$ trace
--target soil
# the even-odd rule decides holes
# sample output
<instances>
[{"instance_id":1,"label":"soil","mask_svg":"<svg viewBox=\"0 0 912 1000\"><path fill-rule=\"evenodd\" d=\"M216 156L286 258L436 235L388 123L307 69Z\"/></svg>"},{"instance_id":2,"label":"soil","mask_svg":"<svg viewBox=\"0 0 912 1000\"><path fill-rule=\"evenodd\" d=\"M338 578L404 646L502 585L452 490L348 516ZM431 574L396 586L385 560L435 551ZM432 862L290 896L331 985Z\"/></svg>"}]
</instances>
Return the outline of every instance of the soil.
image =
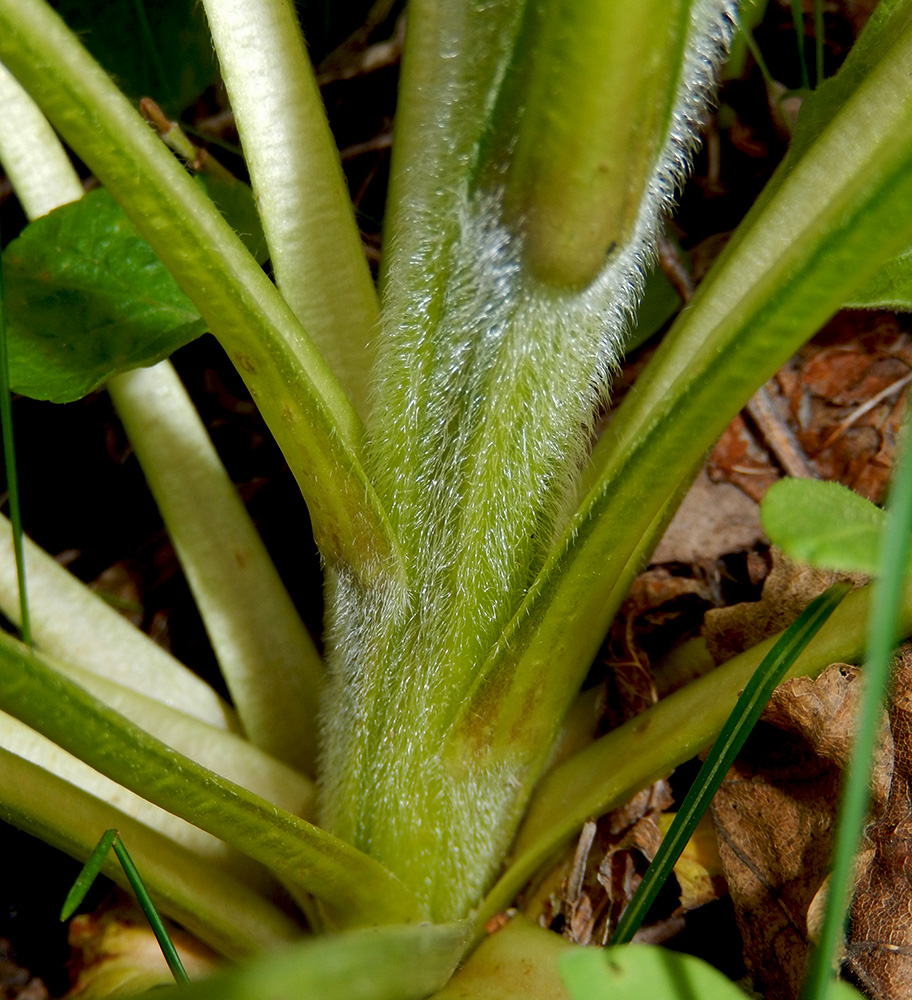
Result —
<instances>
[{"instance_id":1,"label":"soil","mask_svg":"<svg viewBox=\"0 0 912 1000\"><path fill-rule=\"evenodd\" d=\"M701 488L710 491L669 535L654 562L636 583L593 668L590 683L603 685L606 727L650 703L666 683L664 669L700 632L707 611L758 599L773 562L755 514L758 499L796 460L821 477L837 479L879 501L891 467L893 441L905 407L904 376L912 367L908 320L880 314L842 313L765 387L763 397L737 418L711 454ZM220 684L206 637L164 529L106 395L100 392L64 408L16 398L14 412L25 527L30 535L80 577L116 599L140 626L213 683ZM236 374L209 336L177 352L174 359L223 457L312 633L319 636L322 607L319 563L297 487ZM771 174L786 148L788 116L773 99L754 60L747 55L720 90L719 111L706 122L706 140L668 233L680 249L664 262L670 276L681 268L698 281ZM326 36L315 50L327 106L337 135L370 258L377 260L395 97L399 31L395 10L367 40L372 47L353 45L332 51L342 36ZM55 916L79 865L7 826L0 826L4 874L0 928L0 985L7 997L61 996L68 988L66 931ZM703 897L683 910L680 896L660 901L652 922L657 940L701 955L737 980L747 972L732 900L717 877ZM787 89L802 85L789 4L771 2L755 35L773 79ZM598 918L583 922L579 905L590 885L589 907L604 906L594 887L611 880L592 877L572 900L558 877L541 910L556 930L599 938ZM825 72L835 72L866 16L861 5L842 0L825 9ZM214 86L184 117L221 142L236 143L219 89ZM642 844L597 842L597 868L611 853L614 873L643 868ZM2 232L7 242L24 221L7 186L2 187ZM654 348L654 337L629 358L616 390L623 393ZM667 789L670 802L692 775L685 767ZM651 807L642 807L623 830L654 819ZM805 49L813 64L813 18L807 13ZM302 525L294 539L278 528L291 523ZM228 155L226 165L241 173L243 165ZM107 890L100 886L89 901L97 904Z\"/></svg>"}]
</instances>

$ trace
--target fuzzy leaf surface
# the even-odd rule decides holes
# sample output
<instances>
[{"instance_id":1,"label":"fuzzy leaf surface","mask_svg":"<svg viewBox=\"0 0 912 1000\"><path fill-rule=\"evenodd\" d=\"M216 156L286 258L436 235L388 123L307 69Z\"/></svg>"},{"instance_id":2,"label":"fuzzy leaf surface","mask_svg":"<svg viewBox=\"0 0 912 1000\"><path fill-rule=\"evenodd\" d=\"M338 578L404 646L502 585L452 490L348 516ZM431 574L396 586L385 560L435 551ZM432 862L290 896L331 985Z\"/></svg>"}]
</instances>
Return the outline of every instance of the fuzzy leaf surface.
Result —
<instances>
[{"instance_id":1,"label":"fuzzy leaf surface","mask_svg":"<svg viewBox=\"0 0 912 1000\"><path fill-rule=\"evenodd\" d=\"M33 222L4 252L12 390L37 399L66 402L81 398L119 372L158 362L205 331L206 325L190 301L107 192L100 189Z\"/></svg>"},{"instance_id":2,"label":"fuzzy leaf surface","mask_svg":"<svg viewBox=\"0 0 912 1000\"><path fill-rule=\"evenodd\" d=\"M769 538L791 558L819 568L876 573L885 516L881 509L841 484L825 481L787 479L774 484L766 494L761 505L761 516L764 528Z\"/></svg>"}]
</instances>

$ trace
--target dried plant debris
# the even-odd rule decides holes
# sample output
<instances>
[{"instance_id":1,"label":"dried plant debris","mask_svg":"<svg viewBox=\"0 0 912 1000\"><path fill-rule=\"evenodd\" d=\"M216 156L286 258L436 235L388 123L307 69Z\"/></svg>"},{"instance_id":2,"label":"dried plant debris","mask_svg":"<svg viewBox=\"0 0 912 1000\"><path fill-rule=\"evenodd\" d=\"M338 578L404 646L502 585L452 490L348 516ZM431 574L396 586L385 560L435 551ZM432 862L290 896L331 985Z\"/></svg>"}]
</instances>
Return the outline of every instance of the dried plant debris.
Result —
<instances>
[{"instance_id":1,"label":"dried plant debris","mask_svg":"<svg viewBox=\"0 0 912 1000\"><path fill-rule=\"evenodd\" d=\"M786 729L761 721L714 799L711 811L718 838L719 852L743 940L745 963L763 995L772 1000L791 1000L797 996L804 978L810 946L807 923L809 909L825 880L829 866L834 815L842 769L816 749L821 743L838 744L830 730L846 726L845 701L853 696L854 673L835 667L817 681L828 688L828 694L815 700L820 706L834 710L831 718L822 713L814 719L814 734L801 732L797 720ZM778 696L778 721L807 694L788 692Z\"/></svg>"},{"instance_id":2,"label":"dried plant debris","mask_svg":"<svg viewBox=\"0 0 912 1000\"><path fill-rule=\"evenodd\" d=\"M846 946L843 974L874 1000L904 1000L912 995L912 648L906 643L898 657L889 716L893 755L888 797L884 808L878 812L867 830L864 856L867 863L859 871Z\"/></svg>"},{"instance_id":3,"label":"dried plant debris","mask_svg":"<svg viewBox=\"0 0 912 1000\"><path fill-rule=\"evenodd\" d=\"M772 549L772 567L764 582L761 600L710 610L705 615L702 634L717 664L723 662L788 627L812 600L837 580L853 579L859 585L867 578L837 572L820 570L794 563L776 549Z\"/></svg>"},{"instance_id":4,"label":"dried plant debris","mask_svg":"<svg viewBox=\"0 0 912 1000\"><path fill-rule=\"evenodd\" d=\"M905 319L879 312L845 311L837 315L818 336L781 369L774 381L789 411L797 438L819 477L839 481L876 503L881 503L894 459L896 439L904 417L906 396L912 373L912 343L905 329Z\"/></svg>"},{"instance_id":5,"label":"dried plant debris","mask_svg":"<svg viewBox=\"0 0 912 1000\"><path fill-rule=\"evenodd\" d=\"M28 969L22 967L16 962L14 953L9 941L4 938L0 938L0 995L8 1000L48 1000L49 994L47 988L41 980L32 976Z\"/></svg>"},{"instance_id":6,"label":"dried plant debris","mask_svg":"<svg viewBox=\"0 0 912 1000\"><path fill-rule=\"evenodd\" d=\"M779 687L763 719L714 800L712 813L718 836L720 856L744 941L745 963L768 1000L791 1000L799 994L809 952L825 904L826 884L839 790L852 736L859 688L860 669L835 663L815 680L796 678ZM841 971L873 1000L906 1000L912 991L912 651L907 643L897 660L895 692L884 720L872 781L872 817L858 861L858 875Z\"/></svg>"},{"instance_id":7,"label":"dried plant debris","mask_svg":"<svg viewBox=\"0 0 912 1000\"><path fill-rule=\"evenodd\" d=\"M652 558L652 563L699 563L711 562L725 555L742 550L749 550L764 539L757 502L729 482L713 482L705 468L698 476L666 531ZM778 476L774 473L766 484L770 485Z\"/></svg>"},{"instance_id":8,"label":"dried plant debris","mask_svg":"<svg viewBox=\"0 0 912 1000\"><path fill-rule=\"evenodd\" d=\"M162 986L173 985L174 980L146 918L136 903L122 893L116 892L93 913L77 915L70 923L69 939L73 954L70 963L72 985L67 998L99 998L121 995L132 995ZM194 937L175 925L168 924L169 932L190 978L197 979L213 973L218 967L218 958Z\"/></svg>"},{"instance_id":9,"label":"dried plant debris","mask_svg":"<svg viewBox=\"0 0 912 1000\"><path fill-rule=\"evenodd\" d=\"M567 939L580 944L605 944L623 909L629 901L661 840L660 814L671 806L673 800L668 782L660 781L632 798L624 807L585 825L576 844L572 859L568 859L545 880L536 893L525 901L524 911L542 925L560 932ZM679 929L665 927L668 921L663 921L662 940Z\"/></svg>"}]
</instances>

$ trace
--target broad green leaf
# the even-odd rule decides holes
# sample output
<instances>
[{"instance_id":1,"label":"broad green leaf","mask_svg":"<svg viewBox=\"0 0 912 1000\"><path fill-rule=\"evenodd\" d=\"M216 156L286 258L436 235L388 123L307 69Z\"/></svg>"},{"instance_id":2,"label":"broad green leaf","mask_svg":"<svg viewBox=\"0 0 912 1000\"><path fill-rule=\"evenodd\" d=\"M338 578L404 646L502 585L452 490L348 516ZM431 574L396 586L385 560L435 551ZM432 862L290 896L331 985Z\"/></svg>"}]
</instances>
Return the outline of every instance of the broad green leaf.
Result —
<instances>
[{"instance_id":1,"label":"broad green leaf","mask_svg":"<svg viewBox=\"0 0 912 1000\"><path fill-rule=\"evenodd\" d=\"M123 90L134 100L150 95L172 114L179 114L216 78L217 70L205 17L197 0L56 0L53 5L94 56L117 81Z\"/></svg>"},{"instance_id":2,"label":"broad green leaf","mask_svg":"<svg viewBox=\"0 0 912 1000\"><path fill-rule=\"evenodd\" d=\"M912 249L910 251L888 261L845 305L849 308L875 308L896 311L912 311Z\"/></svg>"},{"instance_id":3,"label":"broad green leaf","mask_svg":"<svg viewBox=\"0 0 912 1000\"><path fill-rule=\"evenodd\" d=\"M775 484L766 494L761 504L761 517L767 536L793 560L821 568L861 572L873 574L877 571L881 535L886 515L882 510L841 484L827 481L785 479Z\"/></svg>"},{"instance_id":4,"label":"broad green leaf","mask_svg":"<svg viewBox=\"0 0 912 1000\"><path fill-rule=\"evenodd\" d=\"M392 926L354 931L303 942L203 981L164 990L159 995L170 1000L262 1000L269 998L296 997L312 1000L421 1000L446 981L463 953L467 938L465 924L432 925L422 924L415 926Z\"/></svg>"},{"instance_id":5,"label":"broad green leaf","mask_svg":"<svg viewBox=\"0 0 912 1000\"><path fill-rule=\"evenodd\" d=\"M39 399L65 402L80 398L122 370L155 363L205 331L205 324L196 309L108 193L98 190L33 222L3 253L6 273L11 382L14 391Z\"/></svg>"},{"instance_id":6,"label":"broad green leaf","mask_svg":"<svg viewBox=\"0 0 912 1000\"><path fill-rule=\"evenodd\" d=\"M649 945L628 945L604 949L580 948L561 956L558 965L573 1000L642 1000L647 996L652 1000L744 1000L744 992L720 971L696 957Z\"/></svg>"},{"instance_id":7,"label":"broad green leaf","mask_svg":"<svg viewBox=\"0 0 912 1000\"><path fill-rule=\"evenodd\" d=\"M251 390L308 503L315 538L325 560L365 580L377 577L382 567L401 572L398 546L386 513L361 464L363 426L339 382L282 297L229 226L99 66L42 0L0 0L0 56L66 141L112 194L193 302Z\"/></svg>"},{"instance_id":8,"label":"broad green leaf","mask_svg":"<svg viewBox=\"0 0 912 1000\"><path fill-rule=\"evenodd\" d=\"M101 188L34 221L4 252L8 296L11 378L13 390L36 399L67 402L80 398L123 371L156 363L206 331L206 325L194 306L108 193ZM261 264L266 260L265 243L251 188L225 171L196 179Z\"/></svg>"}]
</instances>

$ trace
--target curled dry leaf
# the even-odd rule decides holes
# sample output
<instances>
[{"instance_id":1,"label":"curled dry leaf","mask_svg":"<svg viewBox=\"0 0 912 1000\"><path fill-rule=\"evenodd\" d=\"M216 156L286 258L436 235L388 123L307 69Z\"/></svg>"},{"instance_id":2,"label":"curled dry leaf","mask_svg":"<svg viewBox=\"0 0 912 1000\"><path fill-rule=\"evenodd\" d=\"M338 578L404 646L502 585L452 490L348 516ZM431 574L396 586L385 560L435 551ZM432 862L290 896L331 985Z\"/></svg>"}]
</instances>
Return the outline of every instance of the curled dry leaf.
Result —
<instances>
[{"instance_id":1,"label":"curled dry leaf","mask_svg":"<svg viewBox=\"0 0 912 1000\"><path fill-rule=\"evenodd\" d=\"M866 865L860 866L847 939L843 972L874 1000L904 1000L912 995L912 650L907 643L898 657L889 717L893 751L892 774L887 801L866 831Z\"/></svg>"},{"instance_id":2,"label":"curled dry leaf","mask_svg":"<svg viewBox=\"0 0 912 1000\"><path fill-rule=\"evenodd\" d=\"M860 576L853 578L850 574L819 570L795 563L774 548L772 552L772 568L764 583L761 600L706 611L702 633L707 645L717 664L725 661L789 626L813 599L838 580L854 579L859 584L866 579Z\"/></svg>"},{"instance_id":3,"label":"curled dry leaf","mask_svg":"<svg viewBox=\"0 0 912 1000\"><path fill-rule=\"evenodd\" d=\"M834 663L815 680L802 677L785 682L775 693L763 719L714 800L713 815L719 839L720 855L744 941L746 964L769 1000L791 1000L799 994L825 895L839 787L851 742L859 692L859 668ZM885 718L872 780L873 821L858 861L859 879L845 961L853 976L875 1000L898 1000L909 996L909 966L912 890L907 869L912 826L908 779L897 769L903 752L900 740L912 737L908 714L897 725L893 718L909 710L911 669L897 683L904 709L891 708L889 727ZM899 981L901 988L880 985Z\"/></svg>"},{"instance_id":4,"label":"curled dry leaf","mask_svg":"<svg viewBox=\"0 0 912 1000\"><path fill-rule=\"evenodd\" d=\"M777 719L780 724L789 717L787 729L761 720L713 801L712 814L718 835L720 856L744 943L744 962L764 995L771 1000L794 1000L804 979L809 947L807 914L827 875L841 770L828 753L819 753L818 746L838 747L842 735L832 733L833 727L846 727L846 703L855 699L855 673L832 666L812 684L827 689L810 697L823 710L814 715L813 729L801 733L801 723L790 716L790 707L807 699L807 693L785 692L778 697Z\"/></svg>"}]
</instances>

